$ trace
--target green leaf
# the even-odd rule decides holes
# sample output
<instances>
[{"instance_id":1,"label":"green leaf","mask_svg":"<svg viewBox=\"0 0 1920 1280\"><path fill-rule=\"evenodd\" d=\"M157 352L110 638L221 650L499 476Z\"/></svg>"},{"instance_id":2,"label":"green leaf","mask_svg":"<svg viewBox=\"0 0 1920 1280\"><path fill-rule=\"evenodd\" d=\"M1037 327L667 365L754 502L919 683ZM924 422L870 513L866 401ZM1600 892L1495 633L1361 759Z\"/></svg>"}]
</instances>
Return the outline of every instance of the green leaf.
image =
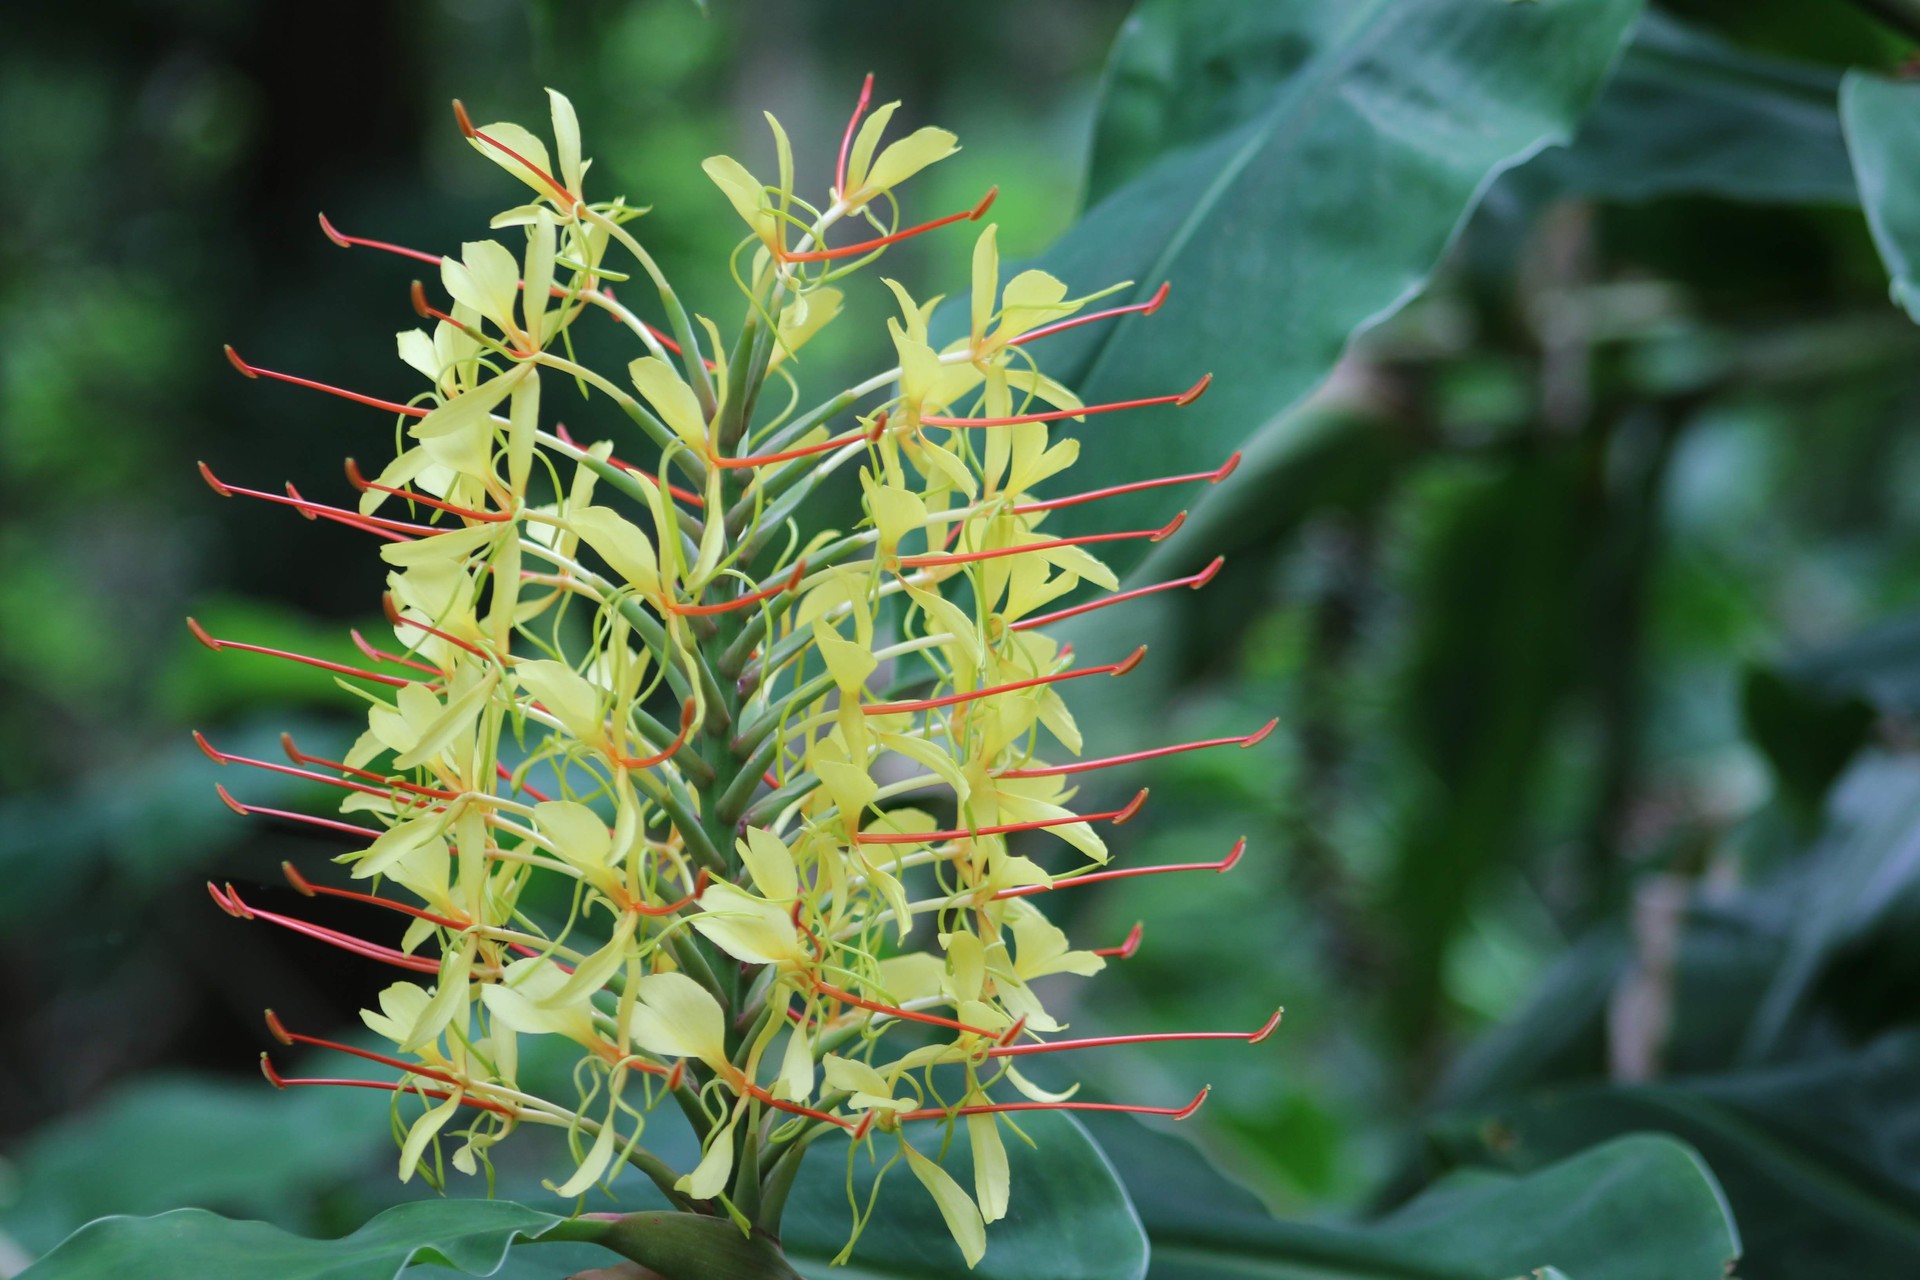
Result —
<instances>
[{"instance_id":1,"label":"green leaf","mask_svg":"<svg viewBox=\"0 0 1920 1280\"><path fill-rule=\"evenodd\" d=\"M1508 185L1536 193L1591 196L1614 201L1644 201L1672 195L1700 195L1756 203L1856 205L1859 196L1848 161L1838 113L1839 76L1823 68L1749 53L1708 32L1694 29L1658 11L1646 13L1618 69L1570 147L1547 152L1515 174Z\"/></svg>"},{"instance_id":2,"label":"green leaf","mask_svg":"<svg viewBox=\"0 0 1920 1280\"><path fill-rule=\"evenodd\" d=\"M1693 1151L1669 1138L1645 1135L1623 1138L1520 1177L1472 1171L1442 1180L1385 1218L1360 1226L1327 1226L1280 1222L1264 1212L1252 1196L1223 1177L1186 1141L1128 1121L1098 1125L1126 1175L1152 1241L1154 1280L1491 1280L1555 1266L1580 1280L1721 1280L1740 1251L1740 1238L1713 1175Z\"/></svg>"},{"instance_id":3,"label":"green leaf","mask_svg":"<svg viewBox=\"0 0 1920 1280\"><path fill-rule=\"evenodd\" d=\"M575 1223L505 1201L427 1201L402 1205L380 1214L351 1235L334 1240L315 1240L292 1235L262 1222L228 1220L200 1209L183 1209L148 1218L110 1217L89 1224L20 1276L21 1280L269 1280L391 1280L412 1262L432 1262L480 1277L495 1274L512 1244L546 1238L572 1239L600 1230L599 1224Z\"/></svg>"},{"instance_id":4,"label":"green leaf","mask_svg":"<svg viewBox=\"0 0 1920 1280\"><path fill-rule=\"evenodd\" d=\"M1174 289L1159 314L1077 329L1049 340L1049 368L1091 402L1180 392L1209 370L1217 380L1199 405L1140 411L1083 428L1094 441L1075 474L1091 485L1119 482L1215 462L1304 397L1326 375L1353 334L1388 316L1421 290L1459 226L1494 176L1568 136L1598 90L1640 8L1638 0L1571 0L1525 5L1466 0L1375 0L1337 5L1249 5L1230 0L1147 0L1130 20L1115 50L1097 130L1091 189L1099 201L1042 263L1078 286L1131 277L1139 300L1170 280ZM1164 494L1100 503L1102 528L1164 518Z\"/></svg>"},{"instance_id":5,"label":"green leaf","mask_svg":"<svg viewBox=\"0 0 1920 1280\"><path fill-rule=\"evenodd\" d=\"M1147 1243L1139 1219L1113 1167L1087 1133L1070 1115L1038 1112L1020 1120L1034 1147L1005 1133L1011 1181L1008 1216L987 1228L987 1251L981 1263L969 1272L931 1198L900 1161L884 1178L878 1206L847 1266L829 1270L828 1261L838 1253L850 1233L852 1211L847 1198L847 1144L837 1138L816 1143L785 1212L781 1238L795 1267L818 1280L962 1280L1134 1280L1147 1274ZM964 1126L958 1128L942 1162L963 1187L972 1187L970 1151ZM930 1155L940 1136L937 1126L920 1126L914 1132L917 1147ZM872 1165L863 1155L857 1162L854 1180L864 1206ZM883 1158L890 1153L883 1138L878 1146Z\"/></svg>"},{"instance_id":6,"label":"green leaf","mask_svg":"<svg viewBox=\"0 0 1920 1280\"><path fill-rule=\"evenodd\" d=\"M1873 238L1892 279L1892 298L1914 318L1920 321L1920 283L1915 280L1920 267L1920 84L1893 82L1861 72L1852 72L1843 83L1841 97L1843 123L1862 202Z\"/></svg>"},{"instance_id":7,"label":"green leaf","mask_svg":"<svg viewBox=\"0 0 1920 1280\"><path fill-rule=\"evenodd\" d=\"M1716 1171L1744 1234L1747 1253L1738 1273L1746 1280L1836 1280L1920 1274L1920 1157L1907 1137L1920 1122L1920 1034L1909 1031L1883 1038L1858 1052L1780 1067L1643 1085L1601 1086L1551 1092L1515 1104L1452 1117L1434 1136L1450 1154L1524 1171L1614 1134L1657 1128L1694 1146Z\"/></svg>"},{"instance_id":8,"label":"green leaf","mask_svg":"<svg viewBox=\"0 0 1920 1280\"><path fill-rule=\"evenodd\" d=\"M0 1213L0 1229L32 1253L44 1251L84 1223L109 1214L147 1214L190 1203L227 1212L309 1226L299 1214L313 1196L346 1183L378 1152L390 1150L385 1099L365 1097L357 1090L274 1091L263 1084L153 1076L125 1086L94 1107L40 1129L10 1153L21 1191Z\"/></svg>"}]
</instances>

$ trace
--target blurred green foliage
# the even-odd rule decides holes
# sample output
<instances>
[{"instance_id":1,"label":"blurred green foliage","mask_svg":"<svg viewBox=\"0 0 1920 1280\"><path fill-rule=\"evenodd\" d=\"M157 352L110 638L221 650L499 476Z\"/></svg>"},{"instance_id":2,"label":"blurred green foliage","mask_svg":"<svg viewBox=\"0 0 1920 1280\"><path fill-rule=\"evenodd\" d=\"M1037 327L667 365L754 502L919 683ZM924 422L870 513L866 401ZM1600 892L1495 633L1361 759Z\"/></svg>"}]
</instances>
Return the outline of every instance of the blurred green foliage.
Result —
<instances>
[{"instance_id":1,"label":"blurred green foliage","mask_svg":"<svg viewBox=\"0 0 1920 1280\"><path fill-rule=\"evenodd\" d=\"M1259 1053L1187 1045L1116 1051L1084 1064L1094 1089L1137 1096L1211 1078L1200 1160L1156 1135L1101 1128L1157 1241L1238 1239L1390 1264L1330 1228L1253 1225L1262 1204L1313 1222L1398 1203L1455 1169L1399 1220L1422 1252L1421 1213L1482 1211L1580 1159L1640 1160L1671 1174L1674 1151L1594 1145L1633 1130L1667 1130L1700 1150L1733 1201L1753 1279L1909 1274L1920 1262L1920 1176L1901 1140L1920 1116L1913 1066L1920 872L1915 601L1920 595L1920 333L1893 307L1841 136L1840 71L1895 69L1908 43L1841 0L1675 0L1650 17L1581 134L1488 190L1423 297L1361 338L1313 398L1294 404L1383 296L1223 354L1272 418L1209 420L1221 448L1253 434L1241 475L1153 571L1230 558L1211 591L1140 605L1114 641L1153 643L1156 689L1083 716L1117 745L1244 732L1250 708L1284 726L1263 749L1186 756L1157 772L1151 817L1127 828L1126 860L1213 859L1244 833L1251 851L1232 878L1165 877L1086 896L1075 931L1114 939L1147 918L1147 943L1080 1011L1087 1030L1254 1025L1277 996L1288 1016ZM710 315L736 306L724 265L737 233L697 168L715 150L760 158L762 107L784 119L803 155L828 155L861 73L964 140L921 199L960 209L996 181L1003 254L1074 262L1138 229L1077 220L1082 200L1136 174L1127 147L1218 137L1292 69L1260 45L1157 45L1183 8L1096 0L899 7L872 0L690 5L681 0L366 0L315 11L209 0L112 0L14 14L0 62L0 459L0 955L11 971L0 1070L0 1230L27 1258L93 1214L195 1200L304 1229L346 1230L393 1195L377 1106L247 1094L263 1005L315 1029L346 1024L382 981L357 964L227 922L199 894L207 876L254 884L319 846L220 808L187 727L263 756L282 726L320 745L349 731L327 676L196 647L179 622L334 656L377 592L379 569L354 534L215 499L192 471L199 457L236 482L340 494L339 456L380 454L385 427L330 402L235 378L218 353L230 338L252 359L375 392L396 386L386 334L411 324L404 267L326 244L311 219L322 208L347 231L446 249L499 202L444 115L456 94L486 118L538 117L543 82L575 98L609 189L653 205L649 241ZM967 241L932 237L888 262L920 294L964 278ZM1168 1221L1182 1162L1234 1173L1259 1194ZM858 316L806 353L823 384L860 362ZM1218 462L1169 429L1157 446L1189 469ZM301 793L248 778L250 801L295 805ZM1093 131L1103 65L1120 34L1107 114ZM1151 372L1151 329L1117 374ZM1183 323L1206 324L1222 295L1200 292ZM1408 250L1410 284L1445 240ZM153 1187L172 1161L207 1175ZM1340 172L1295 175L1323 195Z\"/></svg>"}]
</instances>

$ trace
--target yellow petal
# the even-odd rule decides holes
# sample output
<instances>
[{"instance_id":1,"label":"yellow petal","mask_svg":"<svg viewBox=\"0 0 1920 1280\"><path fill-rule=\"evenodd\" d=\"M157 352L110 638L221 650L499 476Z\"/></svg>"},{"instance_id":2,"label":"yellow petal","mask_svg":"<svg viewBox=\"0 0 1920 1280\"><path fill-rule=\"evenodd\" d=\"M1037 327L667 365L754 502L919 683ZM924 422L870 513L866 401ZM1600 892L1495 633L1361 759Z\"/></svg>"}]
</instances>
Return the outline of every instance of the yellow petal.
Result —
<instances>
[{"instance_id":1,"label":"yellow petal","mask_svg":"<svg viewBox=\"0 0 1920 1280\"><path fill-rule=\"evenodd\" d=\"M972 1200L946 1171L910 1146L903 1144L909 1166L916 1177L932 1196L950 1233L961 1251L970 1270L983 1257L986 1245L984 1224L980 1212Z\"/></svg>"},{"instance_id":2,"label":"yellow petal","mask_svg":"<svg viewBox=\"0 0 1920 1280\"><path fill-rule=\"evenodd\" d=\"M736 841L736 848L754 883L768 900L776 902L791 902L798 894L798 878L794 858L787 845L771 832L759 827L749 827L744 839Z\"/></svg>"},{"instance_id":3,"label":"yellow petal","mask_svg":"<svg viewBox=\"0 0 1920 1280\"><path fill-rule=\"evenodd\" d=\"M670 365L653 356L645 356L629 364L629 374L635 385L670 429L703 455L706 450L708 433L706 420L694 391Z\"/></svg>"},{"instance_id":4,"label":"yellow petal","mask_svg":"<svg viewBox=\"0 0 1920 1280\"><path fill-rule=\"evenodd\" d=\"M609 507L589 506L569 512L567 519L576 532L628 583L644 594L657 595L660 590L658 564L653 545L642 531Z\"/></svg>"},{"instance_id":5,"label":"yellow petal","mask_svg":"<svg viewBox=\"0 0 1920 1280\"><path fill-rule=\"evenodd\" d=\"M639 979L635 989L640 1004L634 1011L631 1033L634 1043L647 1052L666 1057L692 1057L716 1067L727 1062L724 1032L725 1015L710 993L688 976L677 972L648 975Z\"/></svg>"}]
</instances>

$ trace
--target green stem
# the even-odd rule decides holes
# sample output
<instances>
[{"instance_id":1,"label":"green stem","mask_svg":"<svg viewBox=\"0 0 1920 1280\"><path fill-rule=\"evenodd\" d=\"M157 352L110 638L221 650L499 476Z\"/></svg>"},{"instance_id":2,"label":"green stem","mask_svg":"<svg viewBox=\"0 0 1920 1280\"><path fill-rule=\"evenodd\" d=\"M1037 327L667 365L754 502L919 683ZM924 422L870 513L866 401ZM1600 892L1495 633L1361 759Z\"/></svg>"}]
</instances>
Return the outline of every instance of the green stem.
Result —
<instances>
[{"instance_id":1,"label":"green stem","mask_svg":"<svg viewBox=\"0 0 1920 1280\"><path fill-rule=\"evenodd\" d=\"M745 1236L729 1219L671 1211L652 1211L629 1214L607 1222L573 1221L548 1238L593 1241L658 1273L665 1280L801 1280L788 1264L776 1240L759 1231Z\"/></svg>"}]
</instances>

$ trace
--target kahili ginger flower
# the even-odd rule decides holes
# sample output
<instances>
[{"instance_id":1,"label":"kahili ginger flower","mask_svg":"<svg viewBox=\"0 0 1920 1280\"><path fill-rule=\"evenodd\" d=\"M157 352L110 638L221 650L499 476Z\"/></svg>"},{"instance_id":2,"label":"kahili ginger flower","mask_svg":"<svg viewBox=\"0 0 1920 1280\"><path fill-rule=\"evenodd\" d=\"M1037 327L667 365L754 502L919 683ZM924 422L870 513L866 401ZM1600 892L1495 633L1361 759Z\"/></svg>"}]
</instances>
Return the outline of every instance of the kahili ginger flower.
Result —
<instances>
[{"instance_id":1,"label":"kahili ginger flower","mask_svg":"<svg viewBox=\"0 0 1920 1280\"><path fill-rule=\"evenodd\" d=\"M366 664L353 667L194 632L204 643L316 665L365 703L367 729L339 761L306 754L289 737L284 765L203 747L214 759L319 780L344 792L338 819L262 809L220 792L236 811L303 822L349 840L340 885L285 868L299 892L373 902L400 916L389 938L366 940L250 904L231 885L211 892L229 914L279 925L400 971L364 1019L381 1051L314 1038L267 1018L274 1037L364 1059L365 1076L293 1080L262 1060L275 1085L350 1085L394 1092L404 1180L450 1141L454 1169L472 1175L520 1124L564 1129L575 1157L553 1188L570 1198L635 1166L677 1207L772 1232L809 1142L833 1130L905 1158L972 1265L1011 1195L1002 1130L1027 1110L1116 1110L1184 1118L1202 1102L1096 1103L1040 1089L1020 1072L1022 1058L1151 1040L1262 1039L1274 1028L1073 1039L1041 994L1043 977L1093 974L1139 945L1077 946L1044 912L1052 895L1123 877L1230 868L1241 854L1171 866L1111 867L1102 831L1139 813L1147 791L1094 812L1075 805L1083 774L1170 753L1258 742L1269 731L1088 759L1068 703L1082 681L1124 678L1143 658L1078 667L1049 624L1157 591L1204 585L1217 569L1124 592L1098 556L1102 542L1163 539L1181 523L1066 537L1046 528L1051 512L1121 493L1220 482L1235 464L1080 493L1059 491L1083 444L1059 432L1071 420L1100 448L1100 414L1198 399L1208 379L1144 401L1088 405L1040 370L1045 338L1070 327L1157 308L1162 297L1099 311L1041 270L1002 279L993 225L978 229L967 331L939 346L932 310L890 279L889 366L810 409L799 410L798 355L841 308L837 283L905 237L984 218L992 200L901 230L898 188L955 150L953 135L930 127L881 146L894 103L865 118L863 92L822 204L803 198L779 123L774 183L723 156L704 166L747 229L734 263L749 306L732 344L686 307L631 229L643 209L591 197L573 108L552 93L552 148L520 126L459 124L477 150L527 187L484 239L444 258L322 227L337 245L385 250L438 268L411 293L428 326L398 335L399 356L425 383L404 403L350 392L229 358L244 373L319 389L399 417L403 448L374 476L347 462L356 504L228 484L203 466L208 484L371 534L387 567L388 648L353 635ZM853 530L803 534L799 513L827 476L855 466L866 516ZM518 1046L543 1035L577 1047L576 1093L551 1098L522 1087ZM621 440L584 443L551 418L557 392L575 388L619 411ZM574 324L618 325L635 345L626 369L595 369L573 358ZM666 1101L701 1140L697 1165L671 1169L643 1140ZM971 1143L971 1192L939 1160L948 1128L963 1121ZM645 276L667 325L658 330L612 285ZM522 905L536 879L570 882L570 911Z\"/></svg>"}]
</instances>

